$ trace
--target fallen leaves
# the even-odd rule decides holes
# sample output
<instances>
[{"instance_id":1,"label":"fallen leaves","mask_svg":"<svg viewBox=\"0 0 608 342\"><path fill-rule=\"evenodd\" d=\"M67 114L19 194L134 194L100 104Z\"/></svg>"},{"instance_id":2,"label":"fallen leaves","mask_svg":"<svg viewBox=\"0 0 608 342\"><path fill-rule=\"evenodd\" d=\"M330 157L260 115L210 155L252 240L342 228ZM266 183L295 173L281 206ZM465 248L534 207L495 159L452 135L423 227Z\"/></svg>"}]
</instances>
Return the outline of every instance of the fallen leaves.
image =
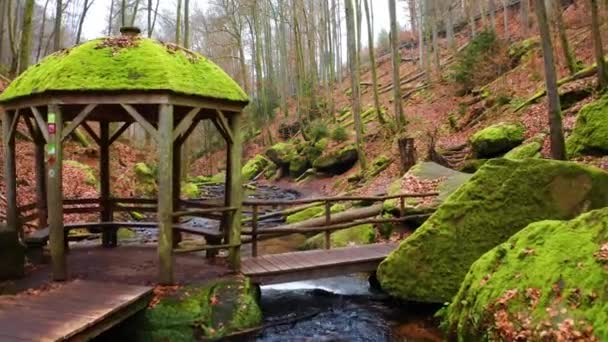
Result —
<instances>
[{"instance_id":1,"label":"fallen leaves","mask_svg":"<svg viewBox=\"0 0 608 342\"><path fill-rule=\"evenodd\" d=\"M180 285L168 286L159 286L161 285L157 286L153 289L153 297L148 306L149 308L153 308L159 304L162 298L175 294L181 287Z\"/></svg>"},{"instance_id":2,"label":"fallen leaves","mask_svg":"<svg viewBox=\"0 0 608 342\"><path fill-rule=\"evenodd\" d=\"M607 265L607 270L608 268L608 242L603 244L598 252L593 254L595 258L600 264L604 264Z\"/></svg>"}]
</instances>

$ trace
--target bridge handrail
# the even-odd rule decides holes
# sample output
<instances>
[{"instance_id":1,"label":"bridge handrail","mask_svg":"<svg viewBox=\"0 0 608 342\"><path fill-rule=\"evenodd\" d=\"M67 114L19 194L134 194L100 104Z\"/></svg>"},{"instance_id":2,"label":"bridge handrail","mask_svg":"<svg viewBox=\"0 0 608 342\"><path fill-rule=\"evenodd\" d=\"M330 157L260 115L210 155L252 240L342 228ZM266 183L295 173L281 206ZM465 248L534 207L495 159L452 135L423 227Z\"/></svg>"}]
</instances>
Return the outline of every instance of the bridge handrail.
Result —
<instances>
[{"instance_id":1,"label":"bridge handrail","mask_svg":"<svg viewBox=\"0 0 608 342\"><path fill-rule=\"evenodd\" d=\"M332 202L355 201L368 201L373 202L384 201L392 199L407 198L433 197L440 194L436 192L432 192L430 193L406 193L394 195L378 196L347 196L327 197L311 198L291 200L249 200L243 201L243 205L250 206L269 206L292 205L309 204L317 202Z\"/></svg>"}]
</instances>

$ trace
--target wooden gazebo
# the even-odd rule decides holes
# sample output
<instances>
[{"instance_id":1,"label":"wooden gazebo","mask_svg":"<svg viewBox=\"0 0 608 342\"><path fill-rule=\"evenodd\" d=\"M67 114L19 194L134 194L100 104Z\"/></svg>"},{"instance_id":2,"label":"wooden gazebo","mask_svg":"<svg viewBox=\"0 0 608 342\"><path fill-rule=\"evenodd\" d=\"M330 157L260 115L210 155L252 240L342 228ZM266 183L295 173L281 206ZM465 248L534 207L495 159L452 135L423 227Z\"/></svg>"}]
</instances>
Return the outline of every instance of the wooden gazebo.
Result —
<instances>
[{"instance_id":1,"label":"wooden gazebo","mask_svg":"<svg viewBox=\"0 0 608 342\"><path fill-rule=\"evenodd\" d=\"M230 251L229 260L234 267L238 267L240 261L239 248L240 244L242 191L241 178L241 138L242 111L249 101L247 95L224 71L201 55L177 46L141 37L137 28L122 28L122 36L101 38L56 53L28 69L8 87L0 97L0 104L4 110L3 126L7 207L7 230L20 231L19 209L17 205L15 150L15 133L19 118L23 118L36 144L35 155L37 191L36 215L41 225L49 227L49 240L52 262L53 279L59 281L67 278L64 205L96 202L100 213L100 227L108 227L102 237L104 246L113 246L116 242L116 227L112 227L113 211L116 201L110 190L110 146L133 123L139 123L158 145L158 195L157 204L159 271L161 284L173 284L173 270L174 224L179 217L207 213L221 214L224 233L224 246ZM211 120L227 142L226 195L224 204L209 208L180 208L180 154L181 146L199 122L206 119ZM62 188L62 143L78 127L84 128L99 145L100 198L93 200L64 199ZM110 123L123 123L112 133Z\"/></svg>"}]
</instances>

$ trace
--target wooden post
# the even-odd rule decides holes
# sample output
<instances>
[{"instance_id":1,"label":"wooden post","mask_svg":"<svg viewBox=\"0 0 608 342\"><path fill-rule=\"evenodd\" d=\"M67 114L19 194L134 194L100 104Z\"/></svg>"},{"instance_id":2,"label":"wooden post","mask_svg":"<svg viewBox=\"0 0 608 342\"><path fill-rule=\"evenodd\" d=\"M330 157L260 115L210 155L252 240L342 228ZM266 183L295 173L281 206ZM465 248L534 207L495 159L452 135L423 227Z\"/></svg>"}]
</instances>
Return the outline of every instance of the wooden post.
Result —
<instances>
[{"instance_id":1,"label":"wooden post","mask_svg":"<svg viewBox=\"0 0 608 342\"><path fill-rule=\"evenodd\" d=\"M49 139L47 147L47 161L48 165L47 176L47 192L48 216L50 231L49 240L51 252L53 280L58 281L66 280L67 276L65 240L64 224L63 219L63 199L62 176L63 152L61 139L63 127L63 119L61 109L55 105L50 105L48 108L47 121L49 125L55 124L55 134L49 133Z\"/></svg>"},{"instance_id":2,"label":"wooden post","mask_svg":"<svg viewBox=\"0 0 608 342\"><path fill-rule=\"evenodd\" d=\"M100 216L101 222L109 222L113 221L113 210L111 201L110 172L110 126L109 122L103 121L100 124L100 142L99 146L100 154L100 198L101 212ZM115 247L117 244L117 233L115 229L109 228L104 228L102 236L102 245L105 247Z\"/></svg>"},{"instance_id":3,"label":"wooden post","mask_svg":"<svg viewBox=\"0 0 608 342\"><path fill-rule=\"evenodd\" d=\"M36 127L36 133L34 138L35 146L35 167L36 189L37 210L38 218L38 227L41 229L46 228L48 224L47 207L46 177L45 156L45 146L46 142L45 139L40 131L42 129L46 129L46 127L40 128Z\"/></svg>"},{"instance_id":4,"label":"wooden post","mask_svg":"<svg viewBox=\"0 0 608 342\"><path fill-rule=\"evenodd\" d=\"M174 212L180 210L179 205L180 207L181 182L181 152L182 142L177 139L173 144L173 173L172 177L173 197L173 202L172 206ZM178 231L174 229L173 233L173 246L176 247L181 242L182 238L182 234ZM173 223L179 223L179 218L174 218Z\"/></svg>"},{"instance_id":5,"label":"wooden post","mask_svg":"<svg viewBox=\"0 0 608 342\"><path fill-rule=\"evenodd\" d=\"M15 232L19 231L18 225L17 200L16 162L15 141L15 135L13 131L17 129L12 124L17 114L13 111L5 111L3 118L3 134L5 174L6 194L7 207L6 212L7 230Z\"/></svg>"},{"instance_id":6,"label":"wooden post","mask_svg":"<svg viewBox=\"0 0 608 342\"><path fill-rule=\"evenodd\" d=\"M415 142L413 138L409 138L405 137L406 138L398 138L398 145L400 154L401 164L401 174L405 174L410 168L416 164L416 155Z\"/></svg>"},{"instance_id":7,"label":"wooden post","mask_svg":"<svg viewBox=\"0 0 608 342\"><path fill-rule=\"evenodd\" d=\"M242 148L241 137L242 113L232 114L229 120L229 128L232 133L233 139L232 143L228 142L228 155L226 177L226 201L227 206L237 208L226 216L227 219L226 226L229 230L228 235L228 244L233 245L240 245L241 239L241 228L242 202L243 194L241 168ZM240 246L230 248L229 262L234 270L240 269Z\"/></svg>"},{"instance_id":8,"label":"wooden post","mask_svg":"<svg viewBox=\"0 0 608 342\"><path fill-rule=\"evenodd\" d=\"M258 253L257 231L258 227L258 206L254 204L252 207L252 257L257 257Z\"/></svg>"},{"instance_id":9,"label":"wooden post","mask_svg":"<svg viewBox=\"0 0 608 342\"><path fill-rule=\"evenodd\" d=\"M331 224L331 204L329 201L325 201L325 225L328 226ZM331 233L328 229L324 232L325 242L325 249L331 249Z\"/></svg>"},{"instance_id":10,"label":"wooden post","mask_svg":"<svg viewBox=\"0 0 608 342\"><path fill-rule=\"evenodd\" d=\"M173 209L173 138L173 105L161 104L159 107L158 132L159 137L158 141L159 161L158 183L159 187L158 206L159 233L158 240L159 268L160 283L166 285L173 284L174 279L173 268L173 219L172 215Z\"/></svg>"}]
</instances>

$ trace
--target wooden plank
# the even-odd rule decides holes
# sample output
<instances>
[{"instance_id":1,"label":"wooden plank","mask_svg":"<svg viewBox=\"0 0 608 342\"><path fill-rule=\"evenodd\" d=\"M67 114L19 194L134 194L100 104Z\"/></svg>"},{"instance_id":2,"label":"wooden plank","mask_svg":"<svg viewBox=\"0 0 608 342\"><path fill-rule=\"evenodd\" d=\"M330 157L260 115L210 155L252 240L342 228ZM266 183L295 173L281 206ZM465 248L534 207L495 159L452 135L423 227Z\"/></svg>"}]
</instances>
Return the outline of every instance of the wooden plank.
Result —
<instances>
[{"instance_id":1,"label":"wooden plank","mask_svg":"<svg viewBox=\"0 0 608 342\"><path fill-rule=\"evenodd\" d=\"M99 147L100 143L100 139L99 137L90 126L86 121L85 121L81 123L81 125L89 135L96 143Z\"/></svg>"},{"instance_id":2,"label":"wooden plank","mask_svg":"<svg viewBox=\"0 0 608 342\"><path fill-rule=\"evenodd\" d=\"M65 253L66 251L63 216L63 190L62 181L63 149L61 137L63 129L63 119L61 110L58 106L52 105L48 107L49 117L54 114L56 130L54 134L49 134L49 147L52 143L56 153L48 159L54 159L53 163L49 163L47 172L47 190L48 220L50 228L50 235L49 239L51 252L53 280L62 281L67 278L67 266Z\"/></svg>"},{"instance_id":3,"label":"wooden plank","mask_svg":"<svg viewBox=\"0 0 608 342\"><path fill-rule=\"evenodd\" d=\"M126 122L121 125L121 127L110 137L109 141L109 145L112 145L116 140L120 138L120 137L132 124L132 122Z\"/></svg>"},{"instance_id":4,"label":"wooden plank","mask_svg":"<svg viewBox=\"0 0 608 342\"><path fill-rule=\"evenodd\" d=\"M237 134L240 132L234 130L228 122L228 121L224 115L221 110L217 109L217 117L220 125L222 126L223 130L226 135L226 139L229 144L233 144L236 143L235 140L235 134ZM232 133L235 132L237 133Z\"/></svg>"},{"instance_id":5,"label":"wooden plank","mask_svg":"<svg viewBox=\"0 0 608 342\"><path fill-rule=\"evenodd\" d=\"M173 193L173 147L174 142L172 138L173 131L174 109L172 105L159 105L159 125L158 134L159 168L158 177L159 193L163 195L158 197L158 216L159 222L158 245L158 249L160 260L159 264L160 284L169 285L173 283L174 270L173 267L173 232L172 228L173 222L172 216L173 208L173 197L180 195Z\"/></svg>"},{"instance_id":6,"label":"wooden plank","mask_svg":"<svg viewBox=\"0 0 608 342\"><path fill-rule=\"evenodd\" d=\"M84 122L90 113L95 109L97 105L95 104L89 104L72 120L68 126L64 128L63 132L61 134L61 141L64 141L80 124Z\"/></svg>"},{"instance_id":7,"label":"wooden plank","mask_svg":"<svg viewBox=\"0 0 608 342\"><path fill-rule=\"evenodd\" d=\"M47 126L47 124L38 108L37 108L33 106L29 108L31 109L33 115L41 134L45 141L46 142L50 141L49 140L49 136Z\"/></svg>"},{"instance_id":8,"label":"wooden plank","mask_svg":"<svg viewBox=\"0 0 608 342\"><path fill-rule=\"evenodd\" d=\"M132 105L126 104L120 104L132 118L143 127L143 129L147 132L157 141L161 138L159 134L159 130L156 130L153 125L136 110ZM163 113L159 113L159 126L161 126L160 121L163 119L160 117ZM162 105L161 104L161 108L165 108L168 107L172 108L172 106ZM171 136L167 138L172 140L172 131ZM171 122L171 132L173 125Z\"/></svg>"},{"instance_id":9,"label":"wooden plank","mask_svg":"<svg viewBox=\"0 0 608 342\"><path fill-rule=\"evenodd\" d=\"M232 207L237 209L233 212L225 214L225 226L227 230L228 243L237 245L241 243L241 227L243 194L242 179L242 164L243 148L241 140L242 120L242 114L239 113L229 118L229 129L233 132L237 132L234 136L231 144L229 143L227 149L227 160L225 193L226 207ZM239 270L241 261L240 248L232 248L229 252L228 261L233 270Z\"/></svg>"},{"instance_id":10,"label":"wooden plank","mask_svg":"<svg viewBox=\"0 0 608 342\"><path fill-rule=\"evenodd\" d=\"M186 114L186 115L181 121L175 129L173 133L173 140L176 141L183 134L194 124L194 120L195 118L201 110L201 108L199 107L195 107Z\"/></svg>"}]
</instances>

